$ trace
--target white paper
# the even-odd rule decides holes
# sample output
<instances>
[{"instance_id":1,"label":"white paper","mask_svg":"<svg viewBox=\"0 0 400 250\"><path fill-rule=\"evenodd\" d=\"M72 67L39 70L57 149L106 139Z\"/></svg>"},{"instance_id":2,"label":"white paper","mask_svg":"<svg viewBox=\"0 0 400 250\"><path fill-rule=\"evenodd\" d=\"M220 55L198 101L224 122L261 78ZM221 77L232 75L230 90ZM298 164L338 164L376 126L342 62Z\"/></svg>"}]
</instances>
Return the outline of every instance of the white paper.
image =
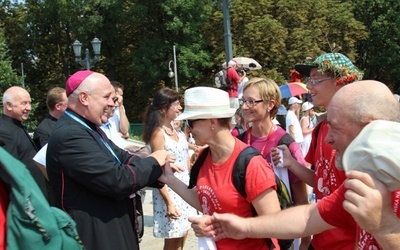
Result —
<instances>
[{"instance_id":1,"label":"white paper","mask_svg":"<svg viewBox=\"0 0 400 250\"><path fill-rule=\"evenodd\" d=\"M215 243L212 239L213 238L207 237L198 237L198 249L201 250L217 250L216 244Z\"/></svg>"},{"instance_id":2,"label":"white paper","mask_svg":"<svg viewBox=\"0 0 400 250\"><path fill-rule=\"evenodd\" d=\"M45 168L46 166L46 158L47 148L48 144L47 144L41 148L34 157L33 160L38 163L44 166Z\"/></svg>"},{"instance_id":3,"label":"white paper","mask_svg":"<svg viewBox=\"0 0 400 250\"><path fill-rule=\"evenodd\" d=\"M291 196L290 185L288 171L288 169L287 168L275 167L272 163L274 171L277 176L284 182L288 190L290 197L293 197Z\"/></svg>"}]
</instances>

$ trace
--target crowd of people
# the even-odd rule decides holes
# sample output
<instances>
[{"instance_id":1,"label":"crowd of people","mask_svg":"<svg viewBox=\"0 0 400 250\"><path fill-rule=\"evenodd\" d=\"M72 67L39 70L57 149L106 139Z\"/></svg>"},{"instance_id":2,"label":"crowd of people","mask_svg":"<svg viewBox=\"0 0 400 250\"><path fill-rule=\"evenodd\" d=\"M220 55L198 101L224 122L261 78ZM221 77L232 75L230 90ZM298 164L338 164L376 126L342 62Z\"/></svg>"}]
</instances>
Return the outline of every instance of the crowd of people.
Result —
<instances>
[{"instance_id":1,"label":"crowd of people","mask_svg":"<svg viewBox=\"0 0 400 250\"><path fill-rule=\"evenodd\" d=\"M164 240L164 250L182 250L190 227L200 239L198 245L211 243L209 249L369 249L400 249L400 163L396 161L397 147L388 148L397 137L392 134L400 132L400 103L385 84L371 80L362 80L362 74L345 55L338 53L325 53L309 62L295 65L295 70L304 77L312 101L299 96L293 96L283 103L279 87L272 79L252 77L233 60L228 63L227 75L232 86L228 91L210 87L195 87L187 89L184 94L184 110L178 92L166 87L159 89L154 95L144 114L142 139L149 149L148 156L138 156L131 153L126 146L129 124L123 103L123 85L100 73L87 70L78 71L68 78L64 88L56 87L48 91L46 102L49 112L30 137L23 124L28 119L31 108L31 97L25 89L13 85L3 93L3 114L0 119L0 145L14 157L24 164L50 204L62 209L76 222L77 231L86 249L139 249L137 213L140 191L147 187L153 188L153 236ZM1 177L0 182L0 249L7 249L7 206L16 200L7 197L12 187ZM237 158L250 147L258 153L248 159L243 174L245 196L234 182ZM288 191L292 207L282 210L278 194L277 178L282 180ZM293 245L283 247L281 239L295 239ZM315 107L326 111L317 117Z\"/></svg>"}]
</instances>

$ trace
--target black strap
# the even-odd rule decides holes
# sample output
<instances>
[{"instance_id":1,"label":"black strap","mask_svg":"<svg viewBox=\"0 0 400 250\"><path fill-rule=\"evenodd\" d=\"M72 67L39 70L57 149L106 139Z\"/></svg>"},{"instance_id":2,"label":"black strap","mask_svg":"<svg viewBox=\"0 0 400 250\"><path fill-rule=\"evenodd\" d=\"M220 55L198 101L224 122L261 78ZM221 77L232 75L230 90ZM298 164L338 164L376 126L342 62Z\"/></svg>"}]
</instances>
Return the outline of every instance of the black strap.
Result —
<instances>
[{"instance_id":1,"label":"black strap","mask_svg":"<svg viewBox=\"0 0 400 250\"><path fill-rule=\"evenodd\" d=\"M209 150L209 149L207 146L206 148L202 150L196 160L191 169L190 173L190 177L188 189L191 189L195 187L197 183L197 180L200 169L204 162L206 157L207 157Z\"/></svg>"},{"instance_id":2,"label":"black strap","mask_svg":"<svg viewBox=\"0 0 400 250\"><path fill-rule=\"evenodd\" d=\"M246 183L246 179L245 179L247 167L249 163L253 156L260 155L260 152L252 146L248 146L248 147L241 151L236 160L234 164L234 169L233 167L232 175L233 183L238 192L246 199L247 195L245 189Z\"/></svg>"},{"instance_id":3,"label":"black strap","mask_svg":"<svg viewBox=\"0 0 400 250\"><path fill-rule=\"evenodd\" d=\"M244 142L245 134L246 136L246 131L242 132L244 133L240 133L239 135L235 136L240 140Z\"/></svg>"}]
</instances>

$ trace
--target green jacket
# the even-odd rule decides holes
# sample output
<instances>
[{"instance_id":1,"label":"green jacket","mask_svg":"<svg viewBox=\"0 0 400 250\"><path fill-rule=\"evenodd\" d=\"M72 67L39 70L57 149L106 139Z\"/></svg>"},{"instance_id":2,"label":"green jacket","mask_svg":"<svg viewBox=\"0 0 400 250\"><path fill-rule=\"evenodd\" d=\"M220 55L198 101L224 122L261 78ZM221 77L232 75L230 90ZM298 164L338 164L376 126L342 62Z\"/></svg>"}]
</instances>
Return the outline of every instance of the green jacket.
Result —
<instances>
[{"instance_id":1,"label":"green jacket","mask_svg":"<svg viewBox=\"0 0 400 250\"><path fill-rule=\"evenodd\" d=\"M7 151L0 147L0 180L5 184L6 188L9 192L9 204L7 212L7 250L31 249L44 250L59 250L63 249L67 250L84 249L77 232L76 227L76 223L63 211L55 207L51 207L37 184L24 164L13 157Z\"/></svg>"}]
</instances>

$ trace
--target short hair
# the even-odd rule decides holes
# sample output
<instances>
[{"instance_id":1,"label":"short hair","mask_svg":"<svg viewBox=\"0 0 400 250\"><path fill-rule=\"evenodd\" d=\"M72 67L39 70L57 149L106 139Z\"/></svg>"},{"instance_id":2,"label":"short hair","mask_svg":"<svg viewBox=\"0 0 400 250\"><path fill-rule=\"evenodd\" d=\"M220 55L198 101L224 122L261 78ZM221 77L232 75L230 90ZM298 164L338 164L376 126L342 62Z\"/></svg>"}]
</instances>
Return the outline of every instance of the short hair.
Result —
<instances>
[{"instance_id":1,"label":"short hair","mask_svg":"<svg viewBox=\"0 0 400 250\"><path fill-rule=\"evenodd\" d=\"M63 93L64 93L67 91L63 88L59 87L54 87L48 91L46 100L46 104L49 110L54 110L56 104L62 102L63 100Z\"/></svg>"},{"instance_id":2,"label":"short hair","mask_svg":"<svg viewBox=\"0 0 400 250\"><path fill-rule=\"evenodd\" d=\"M117 91L119 87L121 90L124 90L124 85L117 81L110 81L111 84L115 89Z\"/></svg>"},{"instance_id":3,"label":"short hair","mask_svg":"<svg viewBox=\"0 0 400 250\"><path fill-rule=\"evenodd\" d=\"M272 100L276 101L274 107L270 110L270 114L271 118L277 117L276 116L279 108L281 104L281 93L279 88L275 81L271 80L273 79L255 77L249 80L244 87L243 91L252 86L253 86L258 89L259 92L262 100L265 102Z\"/></svg>"}]
</instances>

